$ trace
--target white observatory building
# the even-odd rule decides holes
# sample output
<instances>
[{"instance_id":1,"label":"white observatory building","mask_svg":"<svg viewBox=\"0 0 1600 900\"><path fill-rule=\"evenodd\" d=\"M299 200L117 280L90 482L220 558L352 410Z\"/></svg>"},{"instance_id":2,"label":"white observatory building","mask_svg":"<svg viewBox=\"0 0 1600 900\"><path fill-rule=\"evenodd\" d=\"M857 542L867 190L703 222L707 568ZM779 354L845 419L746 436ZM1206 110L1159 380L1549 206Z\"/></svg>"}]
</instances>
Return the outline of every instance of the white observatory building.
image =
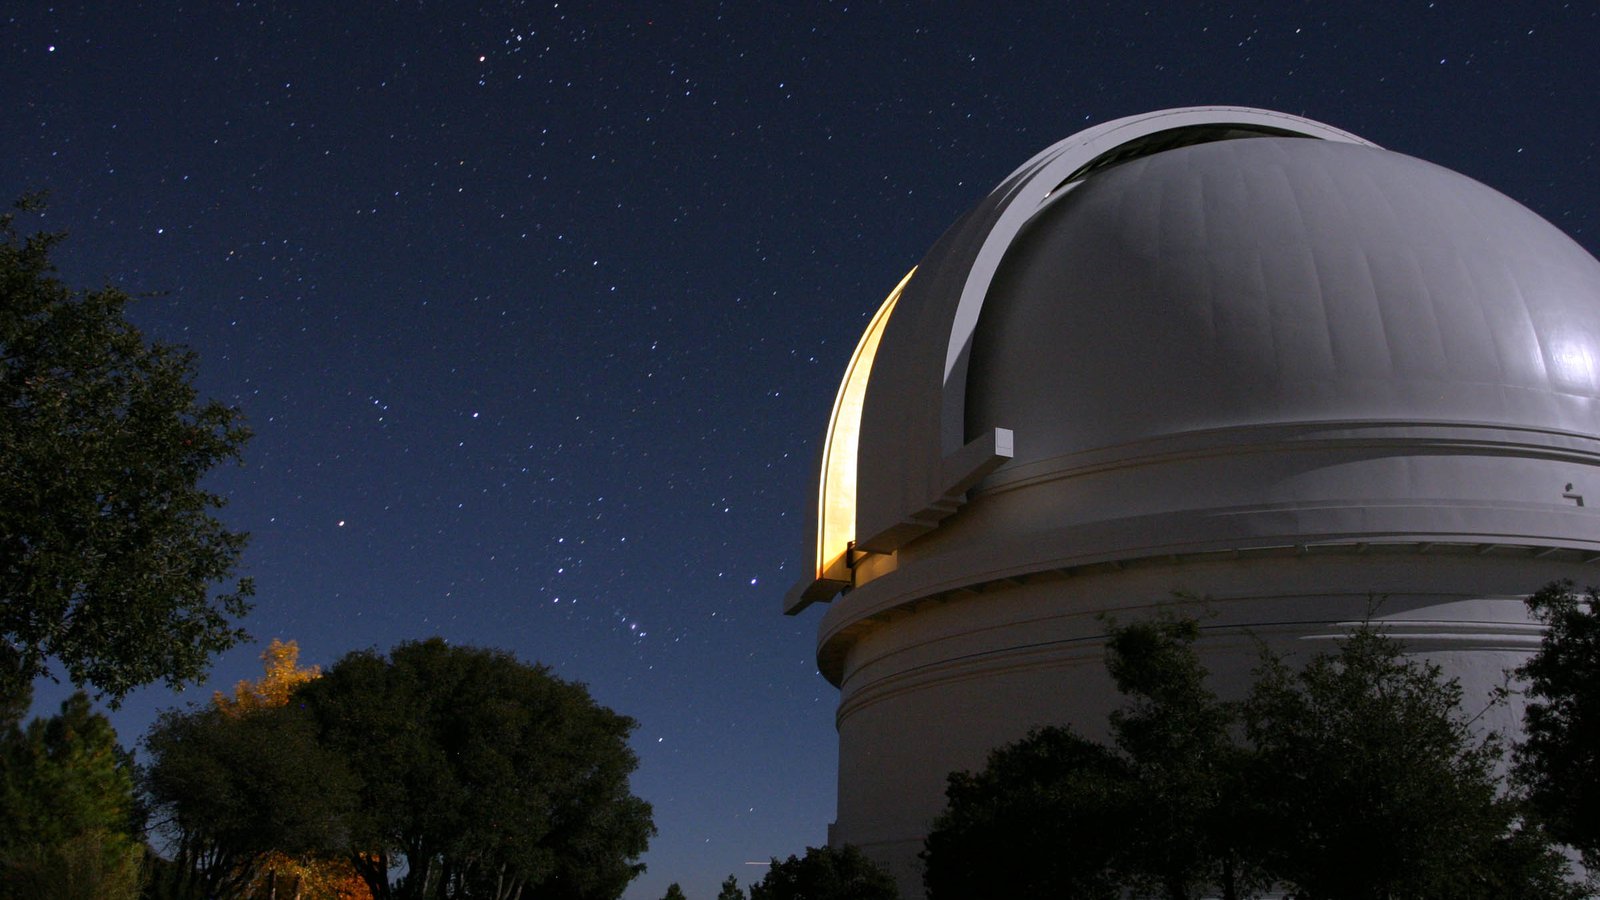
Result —
<instances>
[{"instance_id":1,"label":"white observatory building","mask_svg":"<svg viewBox=\"0 0 1600 900\"><path fill-rule=\"evenodd\" d=\"M1482 183L1301 117L1245 108L1209 107L1161 111L1102 124L1061 141L1024 164L946 232L881 305L849 362L824 438L809 535L814 567L785 599L789 614L823 602L817 650L821 672L840 689L838 811L829 841L854 844L895 872L907 897L921 896L919 852L929 823L943 808L946 773L981 767L989 750L1045 723L1069 723L1098 738L1118 700L1103 669L1104 613L1132 621L1181 595L1205 597L1198 648L1223 694L1242 695L1261 641L1289 655L1325 648L1382 597L1374 616L1412 652L1441 664L1477 703L1539 642L1520 599L1556 577L1595 582L1600 546L1600 263L1550 223ZM1492 725L1514 729L1521 710L1500 708Z\"/></svg>"}]
</instances>

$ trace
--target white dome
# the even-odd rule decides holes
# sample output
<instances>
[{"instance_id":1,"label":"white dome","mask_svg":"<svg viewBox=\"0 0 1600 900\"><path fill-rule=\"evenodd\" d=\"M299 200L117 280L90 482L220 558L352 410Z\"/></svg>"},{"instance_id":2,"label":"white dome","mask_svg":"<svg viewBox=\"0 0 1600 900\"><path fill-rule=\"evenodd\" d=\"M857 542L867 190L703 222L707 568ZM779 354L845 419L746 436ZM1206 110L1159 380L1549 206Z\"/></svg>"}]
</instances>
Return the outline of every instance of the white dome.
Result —
<instances>
[{"instance_id":1,"label":"white dome","mask_svg":"<svg viewBox=\"0 0 1600 900\"><path fill-rule=\"evenodd\" d=\"M1539 640L1519 598L1557 577L1593 583L1600 533L1600 263L1531 211L1476 181L1305 119L1258 110L1212 107L1133 116L1074 135L1028 161L948 231L877 312L848 367L824 441L810 538L816 567L785 599L788 612L832 600L818 631L818 668L840 691L839 817L829 840L859 844L916 892L922 834L942 806L946 774L980 766L989 750L1046 723L1067 723L1096 736L1116 698L1103 670L1105 616L1138 617L1183 595L1208 598L1199 651L1224 696L1242 693L1262 642L1285 654L1325 645L1372 611L1388 632L1459 680L1469 702L1484 701ZM1479 723L1512 733L1516 703L1487 710Z\"/></svg>"},{"instance_id":2,"label":"white dome","mask_svg":"<svg viewBox=\"0 0 1600 900\"><path fill-rule=\"evenodd\" d=\"M1600 404L1600 264L1564 234L1516 202L1468 178L1420 160L1368 146L1298 138L1265 137L1200 144L1137 159L1087 178L1036 215L1012 243L983 305L968 375L966 422L969 435L997 425L1017 430L1017 463L1197 430L1326 421L1460 423L1594 434Z\"/></svg>"}]
</instances>

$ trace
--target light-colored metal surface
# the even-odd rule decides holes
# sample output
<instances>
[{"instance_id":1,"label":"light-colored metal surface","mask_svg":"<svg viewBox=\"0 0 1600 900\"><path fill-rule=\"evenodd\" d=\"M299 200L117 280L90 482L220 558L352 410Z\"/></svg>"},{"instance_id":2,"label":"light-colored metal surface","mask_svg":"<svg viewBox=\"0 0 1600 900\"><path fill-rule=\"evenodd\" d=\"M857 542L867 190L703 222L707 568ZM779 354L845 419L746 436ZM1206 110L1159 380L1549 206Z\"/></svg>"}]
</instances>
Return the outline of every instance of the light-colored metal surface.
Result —
<instances>
[{"instance_id":1,"label":"light-colored metal surface","mask_svg":"<svg viewBox=\"0 0 1600 900\"><path fill-rule=\"evenodd\" d=\"M1600 541L1600 263L1533 212L1474 180L1296 117L1220 107L1137 116L1074 136L1032 159L948 231L920 263L882 329L860 410L850 588L834 599L819 623L818 669L840 689L839 813L830 840L860 844L915 892L921 836L942 806L946 774L980 766L989 750L1048 722L1100 736L1116 699L1103 670L1105 616L1140 618L1184 595L1206 597L1200 652L1221 694L1240 696L1262 645L1291 656L1326 647L1366 614L1461 683L1469 704L1486 699L1539 639L1519 599L1555 577L1594 581ZM1514 730L1516 704L1487 710L1481 725Z\"/></svg>"},{"instance_id":2,"label":"light-colored metal surface","mask_svg":"<svg viewBox=\"0 0 1600 900\"><path fill-rule=\"evenodd\" d=\"M972 339L997 268L1026 222L1076 187L1067 180L1085 168L1153 136L1201 128L1262 130L1320 140L1370 145L1358 136L1301 117L1258 109L1219 106L1173 109L1128 117L1090 128L1052 145L1018 168L934 245L900 295L897 314L883 333L867 394L858 447L856 513L858 535L902 534L915 524L915 513L949 487L943 481L947 460L975 436L964 431L967 371ZM804 607L796 598L826 594L809 580L792 590L785 607L792 612Z\"/></svg>"}]
</instances>

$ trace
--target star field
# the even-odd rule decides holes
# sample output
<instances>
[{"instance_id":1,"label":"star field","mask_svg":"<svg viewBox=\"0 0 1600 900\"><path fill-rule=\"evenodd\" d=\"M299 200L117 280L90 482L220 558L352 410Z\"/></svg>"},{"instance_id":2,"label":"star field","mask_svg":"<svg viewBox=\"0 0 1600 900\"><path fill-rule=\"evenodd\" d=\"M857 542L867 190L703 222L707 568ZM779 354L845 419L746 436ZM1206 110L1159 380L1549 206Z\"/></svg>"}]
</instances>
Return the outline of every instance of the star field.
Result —
<instances>
[{"instance_id":1,"label":"star field","mask_svg":"<svg viewBox=\"0 0 1600 900\"><path fill-rule=\"evenodd\" d=\"M260 647L273 637L298 640L304 661L327 665L347 651L431 636L507 649L589 685L598 700L638 719L636 792L653 804L659 833L628 898L654 900L671 880L704 899L730 871L747 883L761 871L743 864L822 843L834 812L834 691L814 670L815 613L783 618L779 599L800 574L809 472L845 360L882 297L958 215L1031 154L1086 125L1156 108L1215 103L1259 106L1308 116L1475 177L1528 205L1597 252L1599 10L1587 3L1072 3L1054 9L880 4L154 3L20 3L0 17L0 82L9 101L0 146L6 192L49 189L52 205L34 226L71 232L60 259L67 281L149 294L134 313L149 335L196 349L203 393L242 406L256 432L244 466L215 474L230 524L253 533L245 564L259 591L247 626L260 641L219 659L212 685L180 696L148 688L113 717L130 745L156 713L258 673ZM40 687L40 709L60 701L61 689Z\"/></svg>"}]
</instances>

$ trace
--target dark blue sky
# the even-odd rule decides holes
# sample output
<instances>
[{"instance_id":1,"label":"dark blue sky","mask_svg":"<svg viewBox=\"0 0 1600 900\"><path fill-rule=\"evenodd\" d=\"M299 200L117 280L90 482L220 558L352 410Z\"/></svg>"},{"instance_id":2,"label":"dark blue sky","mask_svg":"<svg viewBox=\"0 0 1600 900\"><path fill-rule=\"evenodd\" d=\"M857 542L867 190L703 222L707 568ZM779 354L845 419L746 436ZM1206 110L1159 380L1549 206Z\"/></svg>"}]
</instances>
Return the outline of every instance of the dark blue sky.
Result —
<instances>
[{"instance_id":1,"label":"dark blue sky","mask_svg":"<svg viewBox=\"0 0 1600 900\"><path fill-rule=\"evenodd\" d=\"M53 203L41 226L71 232L61 260L69 282L160 293L136 309L149 334L197 349L205 393L242 406L256 431L244 467L217 475L229 522L254 534L245 562L260 591L247 625L261 641L219 659L213 685L184 695L142 690L113 719L130 745L157 711L258 673L261 644L273 637L299 640L304 661L328 665L347 651L429 636L508 649L588 685L599 700L638 719L636 791L653 804L660 833L628 898L655 900L672 880L706 900L730 871L748 883L763 870L744 864L821 843L834 809L834 691L814 671L815 610L793 620L779 614L782 592L799 577L810 465L848 353L883 296L957 216L1033 152L1087 125L1156 108L1215 103L1261 106L1308 116L1476 177L1532 207L1595 252L1600 197L1596 6L1588 3L1240 3L884 4L162 3L20 3L0 15L0 170L6 195L47 188Z\"/></svg>"}]
</instances>

